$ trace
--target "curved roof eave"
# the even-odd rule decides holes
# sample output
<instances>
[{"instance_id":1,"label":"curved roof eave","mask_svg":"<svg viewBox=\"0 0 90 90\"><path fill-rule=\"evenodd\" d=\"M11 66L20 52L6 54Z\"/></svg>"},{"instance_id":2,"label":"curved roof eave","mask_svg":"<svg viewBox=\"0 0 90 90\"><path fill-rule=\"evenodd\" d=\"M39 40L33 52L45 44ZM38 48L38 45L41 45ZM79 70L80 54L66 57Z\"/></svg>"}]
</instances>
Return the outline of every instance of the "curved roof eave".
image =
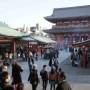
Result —
<instances>
[{"instance_id":1,"label":"curved roof eave","mask_svg":"<svg viewBox=\"0 0 90 90\"><path fill-rule=\"evenodd\" d=\"M57 23L55 22L62 21L72 20L75 19L73 20L78 19L90 18L90 16L84 16L72 17L63 17L63 18L51 16L48 16L43 18L47 19L46 20L52 23Z\"/></svg>"},{"instance_id":2,"label":"curved roof eave","mask_svg":"<svg viewBox=\"0 0 90 90\"><path fill-rule=\"evenodd\" d=\"M78 42L71 44L74 46L86 45L88 45L89 44L90 46L90 39L80 42Z\"/></svg>"},{"instance_id":3,"label":"curved roof eave","mask_svg":"<svg viewBox=\"0 0 90 90\"><path fill-rule=\"evenodd\" d=\"M57 19L51 16L44 17L46 20L52 23L56 23L57 21Z\"/></svg>"},{"instance_id":4,"label":"curved roof eave","mask_svg":"<svg viewBox=\"0 0 90 90\"><path fill-rule=\"evenodd\" d=\"M78 33L76 32L81 33L86 33L86 32L90 33L90 28L65 28L61 29L57 28L58 29L50 29L44 30L44 32L53 34L62 33Z\"/></svg>"}]
</instances>

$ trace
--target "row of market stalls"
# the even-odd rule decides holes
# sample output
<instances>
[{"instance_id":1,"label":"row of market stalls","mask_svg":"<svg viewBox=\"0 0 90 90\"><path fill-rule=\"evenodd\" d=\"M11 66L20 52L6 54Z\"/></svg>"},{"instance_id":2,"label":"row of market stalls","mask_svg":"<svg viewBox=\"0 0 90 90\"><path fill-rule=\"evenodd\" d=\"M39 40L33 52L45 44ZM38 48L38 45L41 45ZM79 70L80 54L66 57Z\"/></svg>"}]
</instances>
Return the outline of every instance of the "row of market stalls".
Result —
<instances>
[{"instance_id":1,"label":"row of market stalls","mask_svg":"<svg viewBox=\"0 0 90 90\"><path fill-rule=\"evenodd\" d=\"M17 53L20 48L22 49L25 48L27 49L27 51L34 49L40 50L38 49L41 48L45 46L46 45L56 44L55 43L55 41L50 39L51 38L49 38L42 36L35 35L31 35L21 32L9 27L9 26L1 22L0 23L0 59L3 59L10 56L8 55L11 53L13 53L14 59L16 56L16 51Z\"/></svg>"},{"instance_id":2,"label":"row of market stalls","mask_svg":"<svg viewBox=\"0 0 90 90\"><path fill-rule=\"evenodd\" d=\"M27 36L27 34L20 32L16 31L15 29L11 28L7 25L1 22L0 23L0 57L3 58L5 57L5 54L6 52L11 53L11 52L14 53L16 52L16 46L17 38L24 36Z\"/></svg>"},{"instance_id":3,"label":"row of market stalls","mask_svg":"<svg viewBox=\"0 0 90 90\"><path fill-rule=\"evenodd\" d=\"M53 40L47 37L36 35L31 35L26 37L24 37L20 39L24 42L27 42L28 44L28 46L30 50L33 49L38 49L40 53L41 49L43 49L53 47L54 47L56 42Z\"/></svg>"},{"instance_id":4,"label":"row of market stalls","mask_svg":"<svg viewBox=\"0 0 90 90\"><path fill-rule=\"evenodd\" d=\"M74 49L75 47L75 53L77 53L77 62L78 60L81 67L86 67L84 68L90 67L90 39L80 42L73 43L72 47L73 46Z\"/></svg>"},{"instance_id":5,"label":"row of market stalls","mask_svg":"<svg viewBox=\"0 0 90 90\"><path fill-rule=\"evenodd\" d=\"M83 46L90 47L90 39L80 42L78 42L73 44L74 47L82 47Z\"/></svg>"}]
</instances>

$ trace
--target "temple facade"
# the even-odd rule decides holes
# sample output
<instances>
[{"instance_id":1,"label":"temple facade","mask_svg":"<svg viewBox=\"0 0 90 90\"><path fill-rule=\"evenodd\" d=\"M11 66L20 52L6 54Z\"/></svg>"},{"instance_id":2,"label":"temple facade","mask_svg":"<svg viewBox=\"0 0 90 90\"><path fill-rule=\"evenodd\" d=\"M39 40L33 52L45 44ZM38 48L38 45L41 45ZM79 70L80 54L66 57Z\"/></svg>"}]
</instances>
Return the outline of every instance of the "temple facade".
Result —
<instances>
[{"instance_id":1,"label":"temple facade","mask_svg":"<svg viewBox=\"0 0 90 90\"><path fill-rule=\"evenodd\" d=\"M54 36L54 37L57 42L57 47L60 48L65 48L70 47L73 43L85 41L84 40L90 39L90 7L89 5L87 6L80 6L74 7L60 8L56 8L53 10L53 14L49 16L46 16L45 19L50 22L54 24L51 29L43 30L48 33L52 36Z\"/></svg>"}]
</instances>

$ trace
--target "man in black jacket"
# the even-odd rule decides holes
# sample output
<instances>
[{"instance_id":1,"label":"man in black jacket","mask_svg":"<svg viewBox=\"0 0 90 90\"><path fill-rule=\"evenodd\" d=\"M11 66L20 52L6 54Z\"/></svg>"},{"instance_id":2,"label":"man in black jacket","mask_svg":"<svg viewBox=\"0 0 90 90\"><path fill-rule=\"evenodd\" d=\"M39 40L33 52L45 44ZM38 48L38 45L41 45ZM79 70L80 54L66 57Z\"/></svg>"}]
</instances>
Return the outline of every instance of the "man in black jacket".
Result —
<instances>
[{"instance_id":1,"label":"man in black jacket","mask_svg":"<svg viewBox=\"0 0 90 90\"><path fill-rule=\"evenodd\" d=\"M42 82L43 90L46 90L48 81L48 73L46 69L46 65L43 65L43 69L40 71L40 75L42 79Z\"/></svg>"},{"instance_id":2,"label":"man in black jacket","mask_svg":"<svg viewBox=\"0 0 90 90\"><path fill-rule=\"evenodd\" d=\"M30 81L30 83L32 86L32 90L36 90L38 85L39 80L37 71L35 66L34 65L30 74L29 73L28 81Z\"/></svg>"}]
</instances>

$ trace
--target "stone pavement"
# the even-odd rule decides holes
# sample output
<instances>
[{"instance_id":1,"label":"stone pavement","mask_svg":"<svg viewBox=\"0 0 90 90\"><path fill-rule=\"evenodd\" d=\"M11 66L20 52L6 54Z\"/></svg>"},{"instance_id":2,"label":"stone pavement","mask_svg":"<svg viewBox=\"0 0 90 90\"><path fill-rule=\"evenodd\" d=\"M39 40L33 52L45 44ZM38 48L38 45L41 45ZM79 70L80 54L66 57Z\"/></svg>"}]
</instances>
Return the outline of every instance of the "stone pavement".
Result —
<instances>
[{"instance_id":1,"label":"stone pavement","mask_svg":"<svg viewBox=\"0 0 90 90\"><path fill-rule=\"evenodd\" d=\"M70 62L70 58L68 58L68 59L61 63L60 62L60 66L66 74L67 76L67 78L70 82L75 83L90 83L90 68L86 68L76 67L72 67L71 63Z\"/></svg>"},{"instance_id":2,"label":"stone pavement","mask_svg":"<svg viewBox=\"0 0 90 90\"><path fill-rule=\"evenodd\" d=\"M27 81L29 73L28 68L28 64L25 62L24 63L22 62L21 61L20 66L21 64L24 69L24 73L22 73L22 77L24 77L23 80L23 81L25 84L25 90L31 90L31 86L29 82ZM47 65L47 69L49 72L50 68L49 65L48 67L49 60L41 59L37 60L39 61L35 61L35 64L37 64L38 72L38 74L41 70L44 64L46 64ZM60 63L67 59L70 55L70 53L65 51L60 51L58 60L59 62ZM41 79L40 80L40 84L38 86L37 90L42 90L42 86L41 85L42 81L41 83ZM48 85L47 90L49 90L50 87L48 83ZM40 76L38 77L41 78ZM26 63L27 65L25 65ZM26 77L26 75L27 75L27 76Z\"/></svg>"},{"instance_id":3,"label":"stone pavement","mask_svg":"<svg viewBox=\"0 0 90 90\"><path fill-rule=\"evenodd\" d=\"M70 56L68 59L61 63L60 62L60 66L66 74L67 78L67 79L69 82L73 90L90 90L90 68L86 68L76 67L72 67L70 60Z\"/></svg>"},{"instance_id":4,"label":"stone pavement","mask_svg":"<svg viewBox=\"0 0 90 90\"><path fill-rule=\"evenodd\" d=\"M72 88L72 90L90 90L90 69L86 69L78 67L72 67L70 61L70 53L65 51L60 51L60 54L58 59L60 64L60 66L65 73L66 73L67 79L70 84ZM22 74L22 77L25 88L24 90L32 90L31 87L30 83L26 80L28 80L29 71L27 62L20 62L20 64L24 70ZM37 64L38 70L38 74L42 68L42 67L44 64L48 65L48 64L48 60L41 59L39 60L34 62ZM37 90L42 90L41 84L41 80L40 83L38 86ZM49 88L49 83L48 86L47 90L51 90ZM48 70L50 70L50 67L48 66L47 69ZM9 70L10 72L11 70L11 66Z\"/></svg>"}]
</instances>

